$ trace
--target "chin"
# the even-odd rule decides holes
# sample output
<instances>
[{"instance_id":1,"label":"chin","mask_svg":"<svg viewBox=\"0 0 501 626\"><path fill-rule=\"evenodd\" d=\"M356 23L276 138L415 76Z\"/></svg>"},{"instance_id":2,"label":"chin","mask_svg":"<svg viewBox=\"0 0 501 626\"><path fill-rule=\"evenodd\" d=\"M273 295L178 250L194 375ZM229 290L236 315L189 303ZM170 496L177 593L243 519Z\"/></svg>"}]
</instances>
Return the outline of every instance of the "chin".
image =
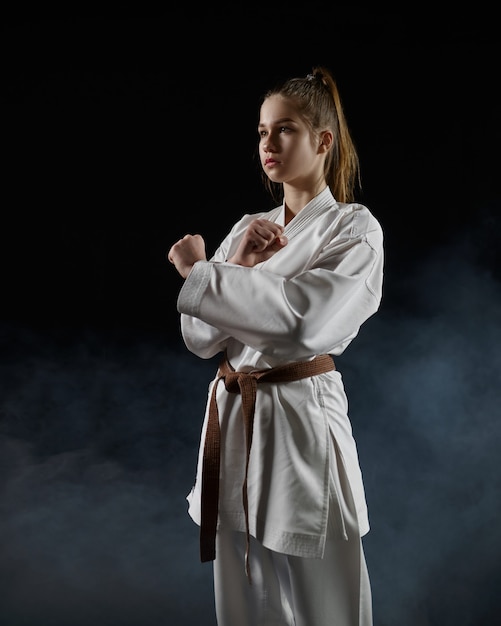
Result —
<instances>
[{"instance_id":1,"label":"chin","mask_svg":"<svg viewBox=\"0 0 501 626\"><path fill-rule=\"evenodd\" d=\"M267 172L267 175L270 180L275 183L283 183L284 181L284 177L279 175L278 174L278 173L271 172Z\"/></svg>"}]
</instances>

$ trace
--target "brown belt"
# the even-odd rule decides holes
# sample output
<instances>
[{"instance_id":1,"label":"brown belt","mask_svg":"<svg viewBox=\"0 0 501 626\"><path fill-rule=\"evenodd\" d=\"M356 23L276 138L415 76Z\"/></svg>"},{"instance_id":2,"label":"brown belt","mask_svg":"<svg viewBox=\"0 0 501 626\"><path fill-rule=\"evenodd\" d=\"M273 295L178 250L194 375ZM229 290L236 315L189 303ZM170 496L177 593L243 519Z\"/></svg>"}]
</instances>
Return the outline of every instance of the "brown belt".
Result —
<instances>
[{"instance_id":1,"label":"brown belt","mask_svg":"<svg viewBox=\"0 0 501 626\"><path fill-rule=\"evenodd\" d=\"M234 371L225 356L220 364L210 398L209 411L203 456L200 540L200 553L202 562L215 560L215 540L218 517L220 454L220 429L216 393L219 382L223 379L228 392L241 394L246 442L246 456L245 475L242 491L243 505L245 516L247 544L246 557L246 571L250 582L250 574L248 560L250 536L249 529L247 489L248 470L253 431L253 424L257 387L258 382L278 383L298 380L334 370L335 366L331 356L325 354L315 357L312 361L295 362L274 368L246 373Z\"/></svg>"}]
</instances>

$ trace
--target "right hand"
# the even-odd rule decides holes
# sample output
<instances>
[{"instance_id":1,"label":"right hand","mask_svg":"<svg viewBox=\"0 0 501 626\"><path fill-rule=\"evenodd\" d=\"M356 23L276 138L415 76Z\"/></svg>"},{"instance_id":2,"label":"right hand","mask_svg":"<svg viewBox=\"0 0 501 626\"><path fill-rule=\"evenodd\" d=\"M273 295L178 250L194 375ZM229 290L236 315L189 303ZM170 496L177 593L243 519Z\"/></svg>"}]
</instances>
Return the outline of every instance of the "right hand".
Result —
<instances>
[{"instance_id":1,"label":"right hand","mask_svg":"<svg viewBox=\"0 0 501 626\"><path fill-rule=\"evenodd\" d=\"M259 263L269 259L277 252L287 245L288 241L283 234L283 226L264 219L254 219L248 226L241 240L236 252L228 261L237 264L248 267L252 267Z\"/></svg>"},{"instance_id":2,"label":"right hand","mask_svg":"<svg viewBox=\"0 0 501 626\"><path fill-rule=\"evenodd\" d=\"M206 260L205 242L200 234L193 235L188 234L171 246L166 258L176 267L181 277L186 278L190 272L195 262L202 260Z\"/></svg>"}]
</instances>

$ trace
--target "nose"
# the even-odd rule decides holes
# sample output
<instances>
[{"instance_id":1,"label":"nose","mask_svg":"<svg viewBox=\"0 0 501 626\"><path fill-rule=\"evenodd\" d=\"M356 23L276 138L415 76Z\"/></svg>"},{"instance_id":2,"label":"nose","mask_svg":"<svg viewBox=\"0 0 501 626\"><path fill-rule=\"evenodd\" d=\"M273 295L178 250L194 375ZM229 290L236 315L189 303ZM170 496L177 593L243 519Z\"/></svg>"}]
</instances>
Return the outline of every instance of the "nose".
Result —
<instances>
[{"instance_id":1,"label":"nose","mask_svg":"<svg viewBox=\"0 0 501 626\"><path fill-rule=\"evenodd\" d=\"M271 138L271 135L267 135L263 142L262 146L264 151L267 152L274 152L276 148Z\"/></svg>"}]
</instances>

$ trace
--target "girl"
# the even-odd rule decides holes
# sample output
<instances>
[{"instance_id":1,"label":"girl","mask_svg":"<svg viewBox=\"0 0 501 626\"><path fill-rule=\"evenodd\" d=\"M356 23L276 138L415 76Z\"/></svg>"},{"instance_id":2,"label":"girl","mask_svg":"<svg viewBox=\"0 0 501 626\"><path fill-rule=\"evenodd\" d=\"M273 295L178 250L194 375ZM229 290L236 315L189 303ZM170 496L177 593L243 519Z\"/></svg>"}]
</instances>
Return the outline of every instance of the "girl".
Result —
<instances>
[{"instance_id":1,"label":"girl","mask_svg":"<svg viewBox=\"0 0 501 626\"><path fill-rule=\"evenodd\" d=\"M340 372L335 369L334 357L344 351L366 320L378 310L383 290L383 236L381 226L367 208L352 199L359 180L359 160L346 123L335 80L326 68L316 67L306 78L293 78L265 94L259 111L259 154L266 185L278 205L272 211L244 215L233 227L209 261L201 235L187 235L172 246L167 257L185 280L178 297L182 336L188 349L204 360L222 352L221 366L210 386L195 484L188 498L190 516L200 525L201 561L213 561L216 614L219 626L293 625L298 626L372 626L371 590L362 544L369 527L363 481L347 408L347 401Z\"/></svg>"}]
</instances>

